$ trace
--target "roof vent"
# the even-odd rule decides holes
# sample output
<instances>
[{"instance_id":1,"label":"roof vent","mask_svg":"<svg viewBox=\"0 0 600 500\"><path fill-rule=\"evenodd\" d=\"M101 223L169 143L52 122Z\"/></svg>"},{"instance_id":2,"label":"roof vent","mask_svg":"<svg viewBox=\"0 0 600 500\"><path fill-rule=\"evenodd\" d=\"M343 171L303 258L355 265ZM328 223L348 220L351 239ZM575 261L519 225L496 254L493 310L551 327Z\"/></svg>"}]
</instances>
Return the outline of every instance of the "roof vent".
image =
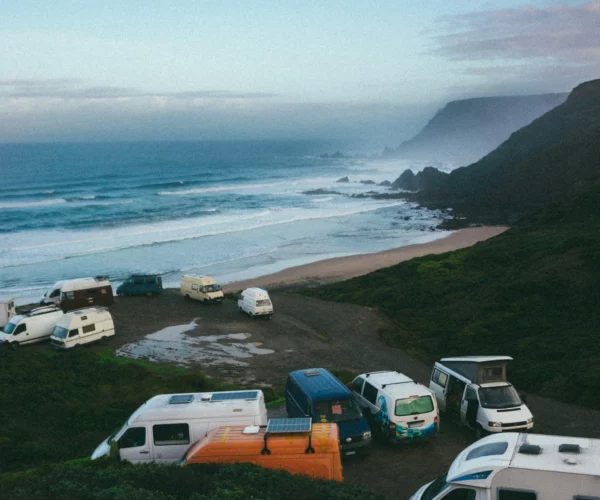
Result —
<instances>
[{"instance_id":1,"label":"roof vent","mask_svg":"<svg viewBox=\"0 0 600 500\"><path fill-rule=\"evenodd\" d=\"M578 463L579 462L575 459L570 457L566 459L565 458L564 462L569 465L577 465Z\"/></svg>"},{"instance_id":2,"label":"roof vent","mask_svg":"<svg viewBox=\"0 0 600 500\"><path fill-rule=\"evenodd\" d=\"M521 445L519 449L519 453L523 454L534 455L539 455L541 452L541 447L538 445L536 445L525 443Z\"/></svg>"},{"instance_id":3,"label":"roof vent","mask_svg":"<svg viewBox=\"0 0 600 500\"><path fill-rule=\"evenodd\" d=\"M578 454L581 452L580 447L578 444L565 443L559 445L559 452L564 453L573 453Z\"/></svg>"},{"instance_id":4,"label":"roof vent","mask_svg":"<svg viewBox=\"0 0 600 500\"><path fill-rule=\"evenodd\" d=\"M194 400L194 396L190 394L186 395L175 395L171 396L169 400L169 404L184 404L189 403Z\"/></svg>"}]
</instances>

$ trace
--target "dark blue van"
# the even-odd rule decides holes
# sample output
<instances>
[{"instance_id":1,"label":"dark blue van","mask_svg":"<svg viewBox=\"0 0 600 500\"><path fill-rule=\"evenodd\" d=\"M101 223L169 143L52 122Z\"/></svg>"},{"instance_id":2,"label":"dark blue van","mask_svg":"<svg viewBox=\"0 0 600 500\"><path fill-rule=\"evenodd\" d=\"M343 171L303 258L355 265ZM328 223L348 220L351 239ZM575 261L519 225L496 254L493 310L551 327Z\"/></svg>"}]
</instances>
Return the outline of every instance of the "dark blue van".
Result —
<instances>
[{"instance_id":1,"label":"dark blue van","mask_svg":"<svg viewBox=\"0 0 600 500\"><path fill-rule=\"evenodd\" d=\"M354 455L364 450L371 443L371 432L369 426L351 392L346 386L327 370L322 368L313 368L290 372L286 385L286 409L289 417L311 417L314 423L336 422L339 428L341 451L343 456Z\"/></svg>"},{"instance_id":2,"label":"dark blue van","mask_svg":"<svg viewBox=\"0 0 600 500\"><path fill-rule=\"evenodd\" d=\"M150 296L159 294L163 292L162 279L160 275L133 274L117 288L117 296L136 295L145 295Z\"/></svg>"}]
</instances>

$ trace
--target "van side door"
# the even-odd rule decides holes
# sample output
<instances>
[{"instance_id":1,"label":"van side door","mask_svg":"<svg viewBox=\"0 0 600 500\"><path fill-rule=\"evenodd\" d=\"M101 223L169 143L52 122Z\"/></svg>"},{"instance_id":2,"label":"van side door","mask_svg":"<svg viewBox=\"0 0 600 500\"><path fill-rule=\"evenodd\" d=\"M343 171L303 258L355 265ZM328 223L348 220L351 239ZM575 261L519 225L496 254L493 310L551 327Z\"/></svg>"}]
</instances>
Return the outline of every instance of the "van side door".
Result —
<instances>
[{"instance_id":1,"label":"van side door","mask_svg":"<svg viewBox=\"0 0 600 500\"><path fill-rule=\"evenodd\" d=\"M435 367L432 373L430 384L430 389L435 395L438 405L440 411L446 411L446 392L448 384L449 375L445 372L437 367Z\"/></svg>"},{"instance_id":2,"label":"van side door","mask_svg":"<svg viewBox=\"0 0 600 500\"><path fill-rule=\"evenodd\" d=\"M28 332L26 323L23 321L18 324L13 333L13 338L19 342L17 343L27 343L29 340L29 332Z\"/></svg>"},{"instance_id":3,"label":"van side door","mask_svg":"<svg viewBox=\"0 0 600 500\"><path fill-rule=\"evenodd\" d=\"M143 425L134 425L136 426L129 427L117 442L119 449L119 454L122 460L126 460L133 463L146 462L152 460L150 449L149 438L147 428Z\"/></svg>"},{"instance_id":4,"label":"van side door","mask_svg":"<svg viewBox=\"0 0 600 500\"><path fill-rule=\"evenodd\" d=\"M175 422L171 423L152 424L152 438L153 460L158 463L173 463L180 459L191 445L190 425L186 422Z\"/></svg>"},{"instance_id":5,"label":"van side door","mask_svg":"<svg viewBox=\"0 0 600 500\"><path fill-rule=\"evenodd\" d=\"M365 399L362 395L363 390L365 382L365 379L361 377L356 377L352 383L352 387L351 388L355 399L363 411L369 409L368 405Z\"/></svg>"}]
</instances>

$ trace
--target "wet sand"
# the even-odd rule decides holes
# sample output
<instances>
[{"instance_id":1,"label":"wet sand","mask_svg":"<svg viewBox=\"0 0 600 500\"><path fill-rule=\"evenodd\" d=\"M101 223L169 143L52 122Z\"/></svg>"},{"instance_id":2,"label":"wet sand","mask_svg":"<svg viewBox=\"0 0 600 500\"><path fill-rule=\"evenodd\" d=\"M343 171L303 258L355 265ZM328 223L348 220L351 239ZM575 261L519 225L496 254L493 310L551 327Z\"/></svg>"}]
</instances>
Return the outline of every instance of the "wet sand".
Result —
<instances>
[{"instance_id":1,"label":"wet sand","mask_svg":"<svg viewBox=\"0 0 600 500\"><path fill-rule=\"evenodd\" d=\"M471 246L478 242L483 241L502 233L510 228L502 226L483 226L463 229L451 233L446 237L428 243L411 245L381 252L328 259L304 265L289 268L279 272L247 280L225 284L223 288L225 292L234 292L253 286L275 289L280 289L298 286L325 284L340 281L367 274L382 268L391 266L410 259L430 254L439 254Z\"/></svg>"}]
</instances>

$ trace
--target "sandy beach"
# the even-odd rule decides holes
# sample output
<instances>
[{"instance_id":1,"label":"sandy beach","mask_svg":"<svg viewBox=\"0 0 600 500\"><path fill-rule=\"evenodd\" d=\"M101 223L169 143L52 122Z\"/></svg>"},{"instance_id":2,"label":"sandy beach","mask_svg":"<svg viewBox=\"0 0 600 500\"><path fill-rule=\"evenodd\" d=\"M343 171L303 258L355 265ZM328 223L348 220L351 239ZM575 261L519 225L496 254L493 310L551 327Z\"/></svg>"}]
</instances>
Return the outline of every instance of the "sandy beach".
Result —
<instances>
[{"instance_id":1,"label":"sandy beach","mask_svg":"<svg viewBox=\"0 0 600 500\"><path fill-rule=\"evenodd\" d=\"M296 286L324 284L341 281L366 274L382 268L391 266L413 258L431 254L438 254L468 247L500 234L510 228L503 226L484 226L462 229L451 233L446 237L427 243L407 246L375 253L334 258L285 269L279 272L244 281L234 282L224 285L223 289L227 292L235 292L248 287L255 286L274 289L278 289Z\"/></svg>"}]
</instances>

